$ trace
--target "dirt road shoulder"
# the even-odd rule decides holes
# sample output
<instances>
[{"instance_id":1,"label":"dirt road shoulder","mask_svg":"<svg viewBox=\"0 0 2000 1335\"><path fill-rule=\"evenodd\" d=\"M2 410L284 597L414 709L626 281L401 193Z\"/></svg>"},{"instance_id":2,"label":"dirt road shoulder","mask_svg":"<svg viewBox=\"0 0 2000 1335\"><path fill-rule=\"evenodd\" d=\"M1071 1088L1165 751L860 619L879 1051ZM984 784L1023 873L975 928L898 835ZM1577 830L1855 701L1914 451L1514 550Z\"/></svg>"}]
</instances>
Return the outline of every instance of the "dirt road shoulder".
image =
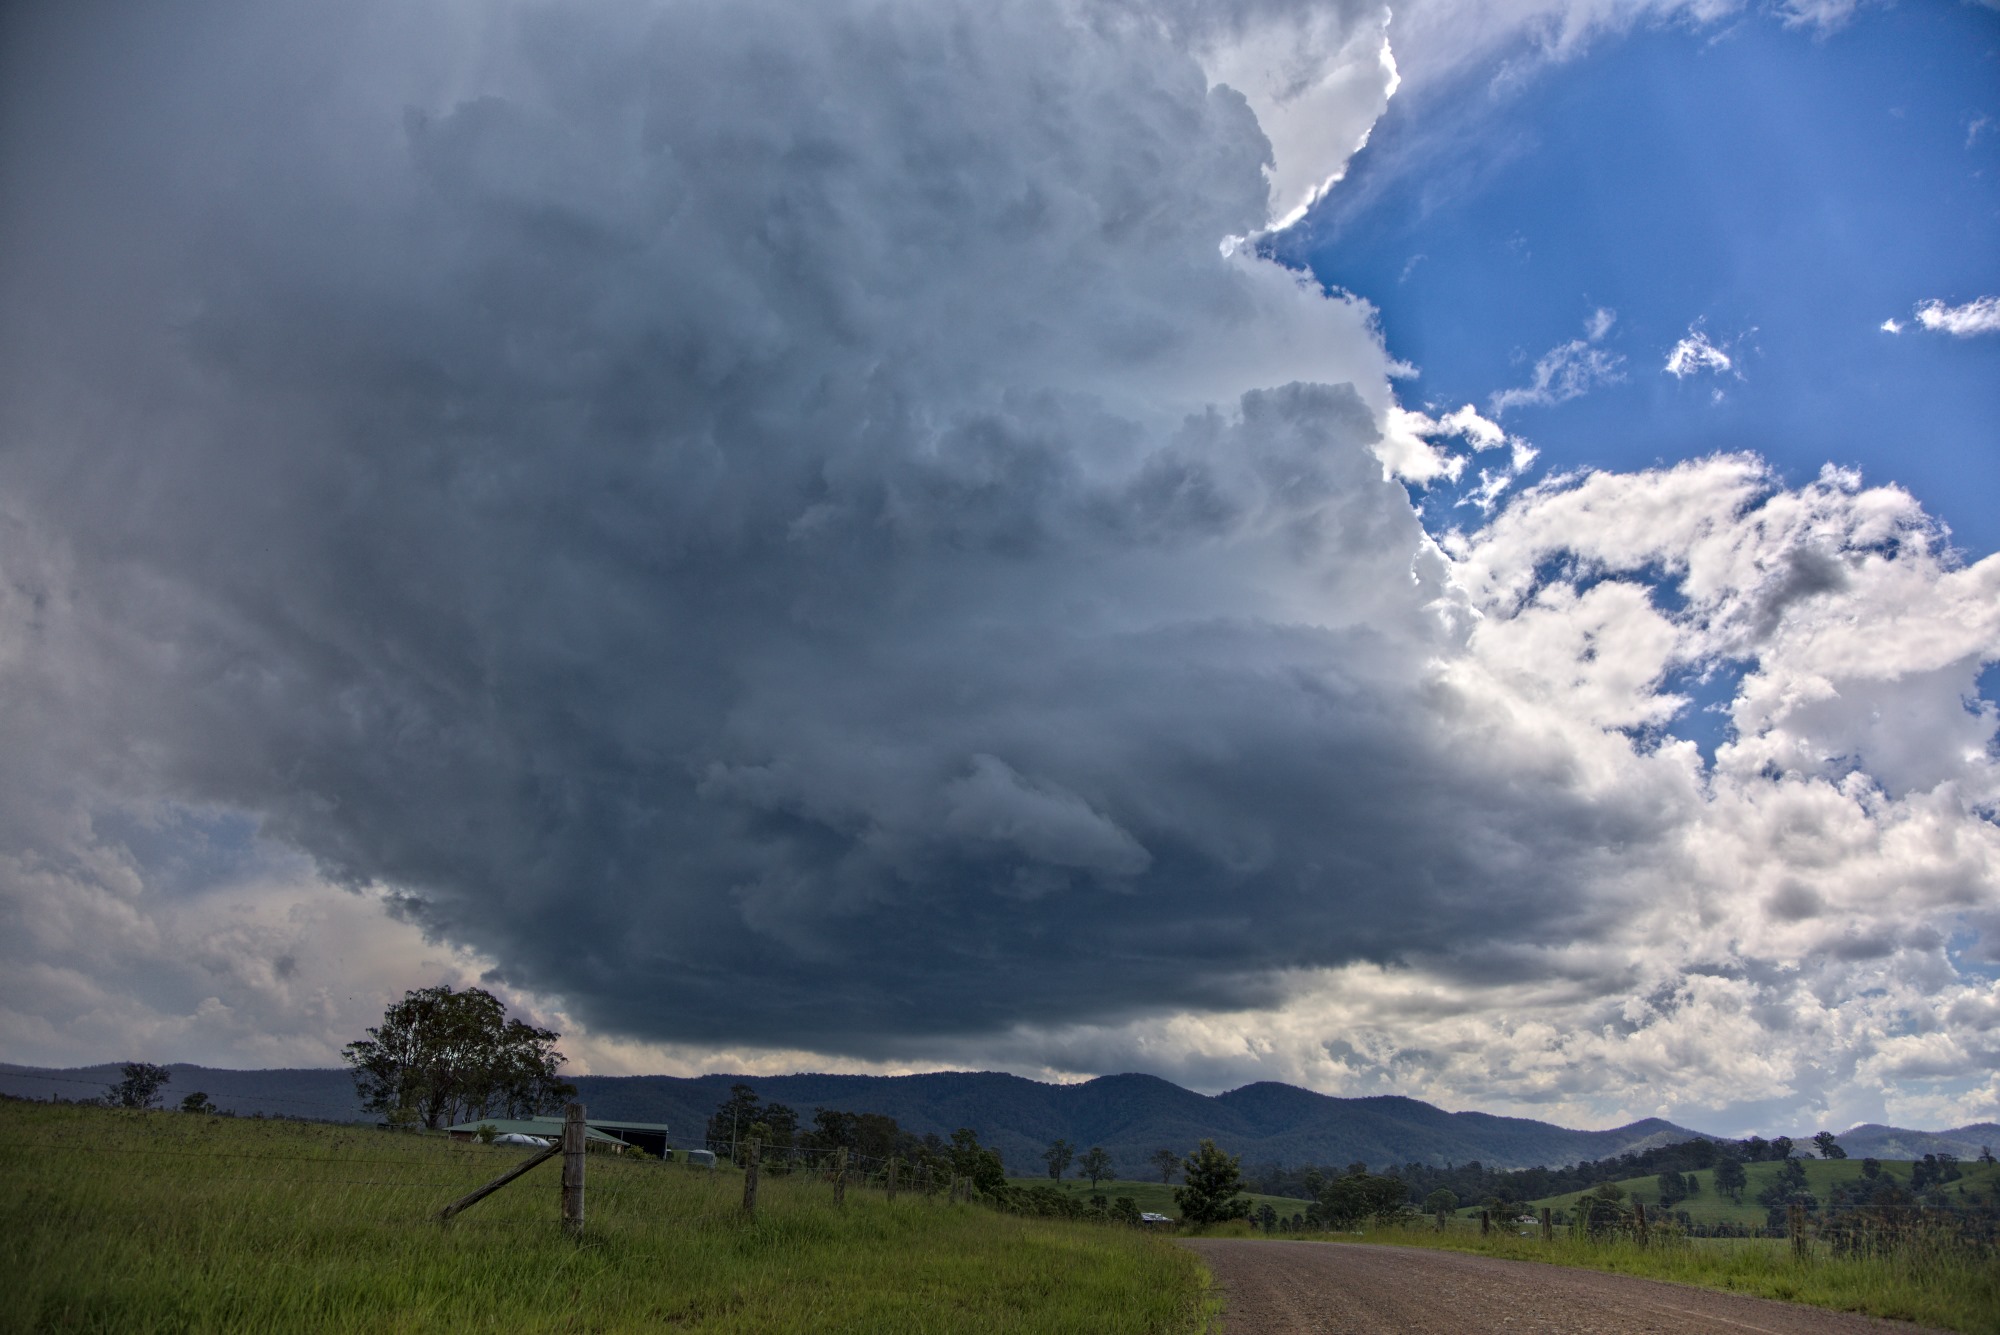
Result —
<instances>
[{"instance_id":1,"label":"dirt road shoulder","mask_svg":"<svg viewBox=\"0 0 2000 1335\"><path fill-rule=\"evenodd\" d=\"M1207 1262L1225 1299L1221 1335L1463 1335L1470 1331L1536 1335L1683 1335L1693 1330L1739 1335L1913 1335L1928 1328L1621 1275L1435 1250L1355 1244L1234 1239L1191 1239L1183 1242Z\"/></svg>"}]
</instances>

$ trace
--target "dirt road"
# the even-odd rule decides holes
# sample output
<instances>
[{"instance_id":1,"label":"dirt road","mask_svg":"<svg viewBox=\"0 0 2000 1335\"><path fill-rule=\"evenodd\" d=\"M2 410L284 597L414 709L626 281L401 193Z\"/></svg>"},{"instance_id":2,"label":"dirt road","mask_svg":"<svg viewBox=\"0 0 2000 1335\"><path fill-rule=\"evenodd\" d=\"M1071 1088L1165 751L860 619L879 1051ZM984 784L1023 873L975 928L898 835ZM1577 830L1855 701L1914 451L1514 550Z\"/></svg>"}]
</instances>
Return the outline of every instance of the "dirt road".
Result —
<instances>
[{"instance_id":1,"label":"dirt road","mask_svg":"<svg viewBox=\"0 0 2000 1335\"><path fill-rule=\"evenodd\" d=\"M1365 1245L1230 1239L1195 1239L1185 1242L1209 1265L1226 1301L1222 1335L1464 1335L1468 1332L1546 1335L1685 1335L1689 1332L1761 1333L1765 1335L1915 1335L1917 1326L1604 1273L1440 1251Z\"/></svg>"}]
</instances>

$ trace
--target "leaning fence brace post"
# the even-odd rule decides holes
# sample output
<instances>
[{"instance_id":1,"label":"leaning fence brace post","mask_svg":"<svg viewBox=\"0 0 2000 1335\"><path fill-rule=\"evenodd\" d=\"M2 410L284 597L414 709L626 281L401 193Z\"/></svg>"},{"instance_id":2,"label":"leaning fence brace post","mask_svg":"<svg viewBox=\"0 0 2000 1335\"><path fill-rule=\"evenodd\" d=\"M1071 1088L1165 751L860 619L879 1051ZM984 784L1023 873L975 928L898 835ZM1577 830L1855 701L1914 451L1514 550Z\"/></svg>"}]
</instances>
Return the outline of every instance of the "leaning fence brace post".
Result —
<instances>
[{"instance_id":1,"label":"leaning fence brace post","mask_svg":"<svg viewBox=\"0 0 2000 1335\"><path fill-rule=\"evenodd\" d=\"M1642 1249L1648 1245L1649 1237L1648 1224L1643 1202L1634 1200L1634 1212L1635 1230L1637 1243Z\"/></svg>"},{"instance_id":2,"label":"leaning fence brace post","mask_svg":"<svg viewBox=\"0 0 2000 1335\"><path fill-rule=\"evenodd\" d=\"M441 1224L544 1162L562 1152L559 1144L547 1148L520 1163L506 1173L445 1206L435 1216Z\"/></svg>"},{"instance_id":3,"label":"leaning fence brace post","mask_svg":"<svg viewBox=\"0 0 2000 1335\"><path fill-rule=\"evenodd\" d=\"M896 1194L899 1163L897 1159L891 1157L887 1166L885 1186L885 1194L886 1200L893 1202Z\"/></svg>"},{"instance_id":4,"label":"leaning fence brace post","mask_svg":"<svg viewBox=\"0 0 2000 1335\"><path fill-rule=\"evenodd\" d=\"M1546 1243L1553 1242L1552 1208L1544 1206L1541 1212L1541 1238Z\"/></svg>"},{"instance_id":5,"label":"leaning fence brace post","mask_svg":"<svg viewBox=\"0 0 2000 1335\"><path fill-rule=\"evenodd\" d=\"M756 1210L761 1152L761 1143L759 1139L753 1138L744 1143L744 1184L742 1208L745 1215L754 1217Z\"/></svg>"},{"instance_id":6,"label":"leaning fence brace post","mask_svg":"<svg viewBox=\"0 0 2000 1335\"><path fill-rule=\"evenodd\" d=\"M844 1205L847 1176L848 1148L843 1146L835 1151L833 1175L834 1193L834 1201L837 1207Z\"/></svg>"},{"instance_id":7,"label":"leaning fence brace post","mask_svg":"<svg viewBox=\"0 0 2000 1335\"><path fill-rule=\"evenodd\" d=\"M566 1105L561 1141L562 1163L561 1190L561 1212L563 1229L573 1235L580 1234L584 1226L585 1210L584 1200L586 1137L585 1107L582 1103L572 1102Z\"/></svg>"}]
</instances>

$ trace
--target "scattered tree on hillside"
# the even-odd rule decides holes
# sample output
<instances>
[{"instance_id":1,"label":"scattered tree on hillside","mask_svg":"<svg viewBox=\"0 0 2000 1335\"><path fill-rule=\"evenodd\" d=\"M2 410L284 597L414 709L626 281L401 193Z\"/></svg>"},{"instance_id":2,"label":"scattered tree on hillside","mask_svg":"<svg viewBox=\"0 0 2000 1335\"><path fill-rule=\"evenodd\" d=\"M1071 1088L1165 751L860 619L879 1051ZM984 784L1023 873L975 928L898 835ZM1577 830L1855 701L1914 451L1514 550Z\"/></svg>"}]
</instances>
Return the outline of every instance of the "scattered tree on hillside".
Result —
<instances>
[{"instance_id":1,"label":"scattered tree on hillside","mask_svg":"<svg viewBox=\"0 0 2000 1335\"><path fill-rule=\"evenodd\" d=\"M1182 1162L1184 1185L1174 1189L1175 1203L1185 1221L1197 1225L1211 1224L1244 1217L1250 1211L1250 1203L1240 1197L1240 1160L1217 1148L1213 1140L1203 1139L1195 1153Z\"/></svg>"},{"instance_id":2,"label":"scattered tree on hillside","mask_svg":"<svg viewBox=\"0 0 2000 1335\"><path fill-rule=\"evenodd\" d=\"M1977 1162L1986 1165L1992 1165L1996 1164L1996 1158L1990 1147L1982 1144L1980 1153L1977 1157Z\"/></svg>"},{"instance_id":3,"label":"scattered tree on hillside","mask_svg":"<svg viewBox=\"0 0 2000 1335\"><path fill-rule=\"evenodd\" d=\"M1862 1162L1862 1173L1864 1178L1872 1180L1880 1176L1882 1169L1880 1161L1872 1157L1865 1157Z\"/></svg>"},{"instance_id":4,"label":"scattered tree on hillside","mask_svg":"<svg viewBox=\"0 0 2000 1335\"><path fill-rule=\"evenodd\" d=\"M1112 1157L1102 1146L1093 1146L1090 1150L1081 1155L1077 1162L1078 1176L1089 1178L1093 1192L1101 1180L1108 1180L1114 1176Z\"/></svg>"},{"instance_id":5,"label":"scattered tree on hillside","mask_svg":"<svg viewBox=\"0 0 2000 1335\"><path fill-rule=\"evenodd\" d=\"M1926 1153L1922 1159L1912 1162L1910 1190L1921 1193L1927 1188L1958 1180L1962 1177L1956 1156L1947 1152Z\"/></svg>"},{"instance_id":6,"label":"scattered tree on hillside","mask_svg":"<svg viewBox=\"0 0 2000 1335\"><path fill-rule=\"evenodd\" d=\"M555 1048L558 1034L506 1017L504 1004L481 988L458 991L443 985L411 991L388 1009L380 1026L368 1030L368 1038L345 1045L343 1057L350 1067L363 1107L395 1121L416 1120L427 1128L491 1117L522 1117L555 1112L576 1089L557 1075L564 1058Z\"/></svg>"},{"instance_id":7,"label":"scattered tree on hillside","mask_svg":"<svg viewBox=\"0 0 2000 1335\"><path fill-rule=\"evenodd\" d=\"M940 1140L927 1149L923 1141L901 1129L893 1117L876 1113L854 1113L820 1107L815 1108L811 1127L796 1134L796 1146L814 1152L828 1152L843 1148L867 1159L882 1160L900 1156L920 1164L936 1158ZM781 1105L766 1105L789 1114L790 1110Z\"/></svg>"},{"instance_id":8,"label":"scattered tree on hillside","mask_svg":"<svg viewBox=\"0 0 2000 1335\"><path fill-rule=\"evenodd\" d=\"M945 1153L952 1171L957 1175L969 1177L980 1191L997 1197L1005 1192L1007 1186L1003 1161L998 1150L980 1145L976 1132L970 1128L960 1128L952 1133L949 1146Z\"/></svg>"},{"instance_id":9,"label":"scattered tree on hillside","mask_svg":"<svg viewBox=\"0 0 2000 1335\"><path fill-rule=\"evenodd\" d=\"M213 1114L218 1111L216 1105L211 1102L204 1091L196 1091L187 1095L180 1104L180 1110L185 1113L202 1114Z\"/></svg>"},{"instance_id":10,"label":"scattered tree on hillside","mask_svg":"<svg viewBox=\"0 0 2000 1335\"><path fill-rule=\"evenodd\" d=\"M1455 1211L1458 1206L1458 1197L1447 1188L1438 1188L1424 1198L1423 1208L1425 1212L1441 1219Z\"/></svg>"},{"instance_id":11,"label":"scattered tree on hillside","mask_svg":"<svg viewBox=\"0 0 2000 1335\"><path fill-rule=\"evenodd\" d=\"M1689 1193L1686 1186L1687 1179L1677 1172L1668 1171L1658 1174L1656 1179L1659 1195L1659 1203L1663 1206L1671 1207L1687 1197Z\"/></svg>"},{"instance_id":12,"label":"scattered tree on hillside","mask_svg":"<svg viewBox=\"0 0 2000 1335\"><path fill-rule=\"evenodd\" d=\"M1624 1192L1608 1180L1578 1199L1575 1210L1575 1227L1587 1236L1599 1236L1623 1229L1628 1219L1628 1214L1622 1203Z\"/></svg>"},{"instance_id":13,"label":"scattered tree on hillside","mask_svg":"<svg viewBox=\"0 0 2000 1335\"><path fill-rule=\"evenodd\" d=\"M1748 1181L1746 1172L1742 1162L1732 1155L1718 1159L1714 1172L1714 1181L1717 1191L1730 1197L1733 1202L1740 1204L1742 1195Z\"/></svg>"},{"instance_id":14,"label":"scattered tree on hillside","mask_svg":"<svg viewBox=\"0 0 2000 1335\"><path fill-rule=\"evenodd\" d=\"M1371 1218L1393 1218L1409 1201L1408 1185L1397 1176L1368 1174L1360 1164L1354 1164L1347 1173L1326 1183L1314 1208L1319 1219L1330 1227L1347 1228Z\"/></svg>"},{"instance_id":15,"label":"scattered tree on hillside","mask_svg":"<svg viewBox=\"0 0 2000 1335\"><path fill-rule=\"evenodd\" d=\"M1181 1166L1181 1159L1177 1152L1166 1148L1157 1149L1151 1156L1150 1163L1160 1172L1163 1185L1169 1184L1174 1173Z\"/></svg>"},{"instance_id":16,"label":"scattered tree on hillside","mask_svg":"<svg viewBox=\"0 0 2000 1335\"><path fill-rule=\"evenodd\" d=\"M142 1062L131 1062L121 1065L123 1079L107 1087L103 1102L116 1107L143 1109L156 1106L160 1101L159 1090L171 1080L171 1071L168 1067Z\"/></svg>"},{"instance_id":17,"label":"scattered tree on hillside","mask_svg":"<svg viewBox=\"0 0 2000 1335\"><path fill-rule=\"evenodd\" d=\"M1060 1180L1075 1157L1075 1147L1064 1138L1058 1138L1049 1144L1042 1156L1047 1167L1049 1177L1053 1180Z\"/></svg>"},{"instance_id":18,"label":"scattered tree on hillside","mask_svg":"<svg viewBox=\"0 0 2000 1335\"><path fill-rule=\"evenodd\" d=\"M1813 1139L1821 1158L1829 1160L1844 1159L1848 1157L1846 1151L1837 1144L1835 1136L1830 1131L1823 1131L1816 1134Z\"/></svg>"},{"instance_id":19,"label":"scattered tree on hillside","mask_svg":"<svg viewBox=\"0 0 2000 1335\"><path fill-rule=\"evenodd\" d=\"M763 1103L750 1085L739 1082L732 1085L729 1097L719 1104L707 1122L706 1141L710 1149L739 1163L743 1162L748 1142L755 1138L760 1144L760 1154L767 1171L782 1172L789 1166L790 1152L798 1142L798 1116L793 1109L781 1103ZM858 1127L858 1119L855 1127L843 1126L843 1130L852 1131Z\"/></svg>"},{"instance_id":20,"label":"scattered tree on hillside","mask_svg":"<svg viewBox=\"0 0 2000 1335\"><path fill-rule=\"evenodd\" d=\"M1767 1211L1767 1226L1776 1229L1785 1228L1788 1209L1796 1204L1815 1214L1821 1206L1818 1198L1811 1190L1802 1160L1788 1157L1782 1161L1780 1170L1765 1188L1758 1193L1757 1200Z\"/></svg>"}]
</instances>

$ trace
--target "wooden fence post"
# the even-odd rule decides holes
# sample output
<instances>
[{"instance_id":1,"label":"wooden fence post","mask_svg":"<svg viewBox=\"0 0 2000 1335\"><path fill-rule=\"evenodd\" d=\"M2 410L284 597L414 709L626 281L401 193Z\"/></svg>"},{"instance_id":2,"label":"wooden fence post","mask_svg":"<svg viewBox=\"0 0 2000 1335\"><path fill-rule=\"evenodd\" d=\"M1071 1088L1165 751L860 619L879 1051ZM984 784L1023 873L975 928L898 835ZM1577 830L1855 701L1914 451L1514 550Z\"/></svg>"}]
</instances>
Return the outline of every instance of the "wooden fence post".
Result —
<instances>
[{"instance_id":1,"label":"wooden fence post","mask_svg":"<svg viewBox=\"0 0 2000 1335\"><path fill-rule=\"evenodd\" d=\"M742 1208L745 1215L754 1217L756 1209L761 1153L761 1141L753 1138L744 1144L744 1186Z\"/></svg>"},{"instance_id":2,"label":"wooden fence post","mask_svg":"<svg viewBox=\"0 0 2000 1335\"><path fill-rule=\"evenodd\" d=\"M932 1194L932 1177L930 1164L926 1162L921 1167L919 1177L919 1190L927 1198Z\"/></svg>"},{"instance_id":3,"label":"wooden fence post","mask_svg":"<svg viewBox=\"0 0 2000 1335\"><path fill-rule=\"evenodd\" d=\"M1553 1242L1552 1208L1544 1206L1541 1212L1541 1238L1546 1243Z\"/></svg>"},{"instance_id":4,"label":"wooden fence post","mask_svg":"<svg viewBox=\"0 0 2000 1335\"><path fill-rule=\"evenodd\" d=\"M1794 1202L1788 1208L1788 1230L1794 1257L1803 1260L1807 1256L1806 1215L1804 1205Z\"/></svg>"},{"instance_id":5,"label":"wooden fence post","mask_svg":"<svg viewBox=\"0 0 2000 1335\"><path fill-rule=\"evenodd\" d=\"M1481 1236L1487 1236L1490 1232L1490 1215L1488 1211L1482 1210L1479 1215Z\"/></svg>"},{"instance_id":6,"label":"wooden fence post","mask_svg":"<svg viewBox=\"0 0 2000 1335\"><path fill-rule=\"evenodd\" d=\"M847 1178L848 1148L843 1146L836 1149L834 1163L834 1201L837 1207L844 1207L844 1203Z\"/></svg>"},{"instance_id":7,"label":"wooden fence post","mask_svg":"<svg viewBox=\"0 0 2000 1335\"><path fill-rule=\"evenodd\" d=\"M887 1201L893 1202L896 1196L899 1161L892 1157L888 1162L885 1185L885 1197Z\"/></svg>"},{"instance_id":8,"label":"wooden fence post","mask_svg":"<svg viewBox=\"0 0 2000 1335\"><path fill-rule=\"evenodd\" d=\"M580 1234L584 1226L585 1210L584 1192L585 1184L586 1125L584 1104L572 1101L566 1105L562 1137L561 1212L563 1229L572 1235Z\"/></svg>"},{"instance_id":9,"label":"wooden fence post","mask_svg":"<svg viewBox=\"0 0 2000 1335\"><path fill-rule=\"evenodd\" d=\"M1637 1244L1642 1248L1647 1247L1649 1240L1649 1229L1643 1202L1634 1200L1634 1211L1635 1229Z\"/></svg>"}]
</instances>

